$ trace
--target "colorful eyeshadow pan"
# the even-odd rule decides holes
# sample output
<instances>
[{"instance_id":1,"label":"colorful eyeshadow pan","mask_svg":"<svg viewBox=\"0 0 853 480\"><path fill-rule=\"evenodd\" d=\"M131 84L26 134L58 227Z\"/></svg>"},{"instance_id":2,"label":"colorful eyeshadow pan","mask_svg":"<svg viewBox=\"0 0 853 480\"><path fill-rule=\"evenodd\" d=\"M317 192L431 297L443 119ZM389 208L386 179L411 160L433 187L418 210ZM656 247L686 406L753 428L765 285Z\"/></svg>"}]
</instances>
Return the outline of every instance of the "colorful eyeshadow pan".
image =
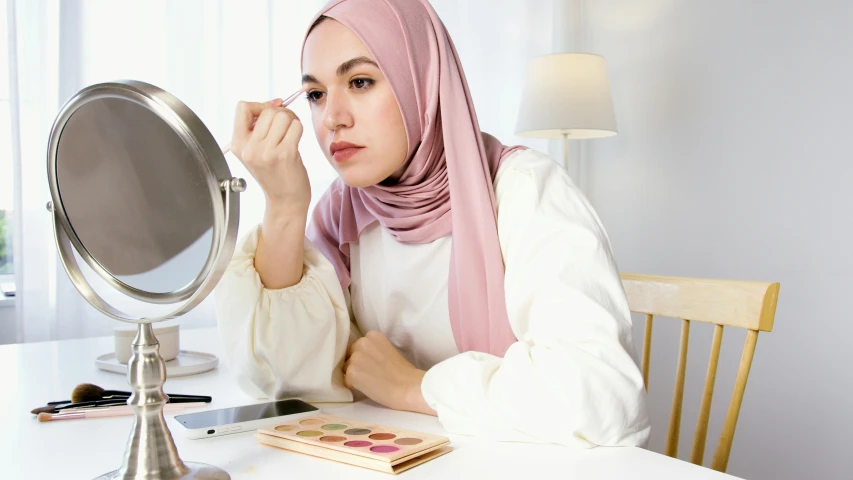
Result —
<instances>
[{"instance_id":1,"label":"colorful eyeshadow pan","mask_svg":"<svg viewBox=\"0 0 853 480\"><path fill-rule=\"evenodd\" d=\"M373 445L373 443L368 441L358 440L355 440L344 443L345 446L357 448L358 447L365 447Z\"/></svg>"},{"instance_id":2,"label":"colorful eyeshadow pan","mask_svg":"<svg viewBox=\"0 0 853 480\"><path fill-rule=\"evenodd\" d=\"M422 442L422 440L418 438L401 438L396 440L393 442L399 445L414 445L418 444Z\"/></svg>"},{"instance_id":3,"label":"colorful eyeshadow pan","mask_svg":"<svg viewBox=\"0 0 853 480\"><path fill-rule=\"evenodd\" d=\"M349 429L344 432L345 434L350 435L366 435L371 433L371 430L362 428L352 428L354 429Z\"/></svg>"},{"instance_id":4,"label":"colorful eyeshadow pan","mask_svg":"<svg viewBox=\"0 0 853 480\"><path fill-rule=\"evenodd\" d=\"M276 432L277 431L284 431L282 432L296 430L298 427L291 425L280 425L275 427Z\"/></svg>"},{"instance_id":5,"label":"colorful eyeshadow pan","mask_svg":"<svg viewBox=\"0 0 853 480\"><path fill-rule=\"evenodd\" d=\"M333 443L345 441L347 440L347 437L339 436L324 436L319 439L319 440L325 442Z\"/></svg>"},{"instance_id":6,"label":"colorful eyeshadow pan","mask_svg":"<svg viewBox=\"0 0 853 480\"><path fill-rule=\"evenodd\" d=\"M313 437L323 435L323 433L319 431L306 430L304 431L297 432L298 437L299 436L306 437Z\"/></svg>"},{"instance_id":7,"label":"colorful eyeshadow pan","mask_svg":"<svg viewBox=\"0 0 853 480\"><path fill-rule=\"evenodd\" d=\"M395 438L396 436L395 434L387 433L375 433L377 434L370 435L369 438L375 440L390 440Z\"/></svg>"},{"instance_id":8,"label":"colorful eyeshadow pan","mask_svg":"<svg viewBox=\"0 0 853 480\"><path fill-rule=\"evenodd\" d=\"M391 445L378 445L370 448L371 452L384 453L390 453L395 452L399 450L399 448Z\"/></svg>"},{"instance_id":9,"label":"colorful eyeshadow pan","mask_svg":"<svg viewBox=\"0 0 853 480\"><path fill-rule=\"evenodd\" d=\"M328 430L326 431L333 430L331 431L339 430L343 430L349 427L346 426L348 425L340 424L326 424L321 427L322 430Z\"/></svg>"}]
</instances>

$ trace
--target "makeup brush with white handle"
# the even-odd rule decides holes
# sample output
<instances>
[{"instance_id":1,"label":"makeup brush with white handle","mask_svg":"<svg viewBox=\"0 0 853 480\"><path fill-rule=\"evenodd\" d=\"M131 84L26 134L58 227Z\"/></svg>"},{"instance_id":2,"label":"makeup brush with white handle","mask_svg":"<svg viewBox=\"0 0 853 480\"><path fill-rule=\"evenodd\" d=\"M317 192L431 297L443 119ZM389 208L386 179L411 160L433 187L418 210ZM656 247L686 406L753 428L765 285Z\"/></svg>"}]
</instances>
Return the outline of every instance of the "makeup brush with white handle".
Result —
<instances>
[{"instance_id":1,"label":"makeup brush with white handle","mask_svg":"<svg viewBox=\"0 0 853 480\"><path fill-rule=\"evenodd\" d=\"M114 407L75 409L65 410L61 413L57 413L53 414L44 412L38 414L38 421L43 422L59 420L63 420L106 417L135 415L132 407L123 405ZM163 413L177 412L192 408L196 408L204 406L206 402L194 402L196 403L165 404L163 407Z\"/></svg>"}]
</instances>

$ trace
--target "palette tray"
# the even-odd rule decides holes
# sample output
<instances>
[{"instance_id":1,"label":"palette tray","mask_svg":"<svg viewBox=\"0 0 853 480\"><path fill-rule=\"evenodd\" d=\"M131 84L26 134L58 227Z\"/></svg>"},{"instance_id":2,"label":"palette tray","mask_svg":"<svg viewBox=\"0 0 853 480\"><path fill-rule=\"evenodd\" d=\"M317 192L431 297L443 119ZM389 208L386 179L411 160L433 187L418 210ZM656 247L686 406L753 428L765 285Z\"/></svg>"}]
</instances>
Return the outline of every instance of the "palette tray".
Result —
<instances>
[{"instance_id":1,"label":"palette tray","mask_svg":"<svg viewBox=\"0 0 853 480\"><path fill-rule=\"evenodd\" d=\"M272 427L259 428L253 436L259 443L388 473L397 474L453 450L446 437L361 422L349 419L323 414L318 414Z\"/></svg>"}]
</instances>

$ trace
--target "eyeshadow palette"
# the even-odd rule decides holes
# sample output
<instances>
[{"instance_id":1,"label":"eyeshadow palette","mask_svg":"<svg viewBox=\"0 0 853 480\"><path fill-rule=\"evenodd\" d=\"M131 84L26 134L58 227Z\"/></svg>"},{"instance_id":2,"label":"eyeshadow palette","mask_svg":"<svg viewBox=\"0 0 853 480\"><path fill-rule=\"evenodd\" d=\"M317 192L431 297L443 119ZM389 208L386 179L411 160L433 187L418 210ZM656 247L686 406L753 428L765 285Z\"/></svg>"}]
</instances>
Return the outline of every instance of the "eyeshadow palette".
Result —
<instances>
[{"instance_id":1,"label":"eyeshadow palette","mask_svg":"<svg viewBox=\"0 0 853 480\"><path fill-rule=\"evenodd\" d=\"M309 417L274 426L258 429L254 436L257 442L267 445L388 473L396 474L451 451L448 438L444 437L362 422L324 414L319 414Z\"/></svg>"}]
</instances>

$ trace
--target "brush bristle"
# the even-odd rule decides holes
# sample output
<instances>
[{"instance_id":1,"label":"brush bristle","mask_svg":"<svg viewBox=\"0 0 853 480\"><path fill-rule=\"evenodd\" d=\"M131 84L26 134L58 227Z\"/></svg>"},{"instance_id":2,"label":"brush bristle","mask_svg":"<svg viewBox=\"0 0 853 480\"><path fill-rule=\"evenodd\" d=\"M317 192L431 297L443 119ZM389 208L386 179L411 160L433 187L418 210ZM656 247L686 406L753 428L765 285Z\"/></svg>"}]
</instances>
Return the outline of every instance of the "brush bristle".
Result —
<instances>
[{"instance_id":1,"label":"brush bristle","mask_svg":"<svg viewBox=\"0 0 853 480\"><path fill-rule=\"evenodd\" d=\"M46 413L42 412L44 413L39 413L37 417L39 422L45 422L50 421L52 420L52 416L50 413Z\"/></svg>"},{"instance_id":2,"label":"brush bristle","mask_svg":"<svg viewBox=\"0 0 853 480\"><path fill-rule=\"evenodd\" d=\"M76 403L81 402L99 400L103 398L104 389L94 384L85 383L77 385L72 392L71 397L71 401Z\"/></svg>"},{"instance_id":3,"label":"brush bristle","mask_svg":"<svg viewBox=\"0 0 853 480\"><path fill-rule=\"evenodd\" d=\"M30 411L34 414L49 413L54 413L58 410L56 410L56 406L44 406L42 407L38 407Z\"/></svg>"}]
</instances>

